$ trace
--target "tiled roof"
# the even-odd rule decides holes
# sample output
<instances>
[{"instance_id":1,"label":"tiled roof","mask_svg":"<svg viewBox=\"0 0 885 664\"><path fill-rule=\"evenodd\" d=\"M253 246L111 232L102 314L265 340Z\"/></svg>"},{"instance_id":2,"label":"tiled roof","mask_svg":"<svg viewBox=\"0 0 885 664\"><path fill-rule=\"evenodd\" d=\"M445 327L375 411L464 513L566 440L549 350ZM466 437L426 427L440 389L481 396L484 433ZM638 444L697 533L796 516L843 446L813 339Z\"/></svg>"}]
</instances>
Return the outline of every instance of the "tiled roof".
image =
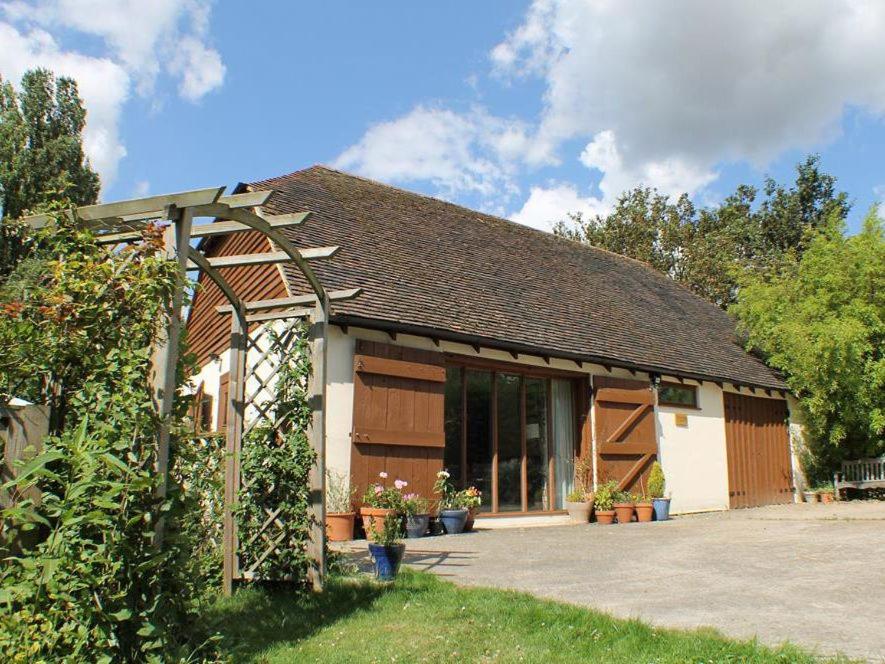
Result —
<instances>
[{"instance_id":1,"label":"tiled roof","mask_svg":"<svg viewBox=\"0 0 885 664\"><path fill-rule=\"evenodd\" d=\"M249 187L276 191L265 208L275 214L308 210L315 214L304 224L285 231L301 247L339 244L343 250L332 260L312 263L327 290L359 286L365 290L359 298L333 305L333 321L352 324L369 323L382 329L421 332L434 336L549 356L608 363L628 367L778 389L787 387L775 372L741 348L729 316L645 264L473 210L316 165L285 176L252 183ZM287 268L292 293L308 292L297 270Z\"/></svg>"}]
</instances>

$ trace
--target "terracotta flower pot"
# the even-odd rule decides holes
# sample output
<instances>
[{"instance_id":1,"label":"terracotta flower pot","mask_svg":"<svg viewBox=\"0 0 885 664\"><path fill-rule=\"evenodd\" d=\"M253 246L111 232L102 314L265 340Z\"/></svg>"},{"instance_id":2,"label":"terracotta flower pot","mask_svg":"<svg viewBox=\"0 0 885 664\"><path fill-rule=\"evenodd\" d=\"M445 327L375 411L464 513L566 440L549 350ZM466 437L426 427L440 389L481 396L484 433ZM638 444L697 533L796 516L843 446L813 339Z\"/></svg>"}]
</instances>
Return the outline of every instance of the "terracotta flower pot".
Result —
<instances>
[{"instance_id":1,"label":"terracotta flower pot","mask_svg":"<svg viewBox=\"0 0 885 664\"><path fill-rule=\"evenodd\" d=\"M654 505L650 502L640 502L635 505L636 514L638 522L648 522L652 521L654 510Z\"/></svg>"},{"instance_id":2,"label":"terracotta flower pot","mask_svg":"<svg viewBox=\"0 0 885 664\"><path fill-rule=\"evenodd\" d=\"M566 501L565 506L572 523L585 524L589 522L590 515L592 508L592 502L574 502Z\"/></svg>"},{"instance_id":3,"label":"terracotta flower pot","mask_svg":"<svg viewBox=\"0 0 885 664\"><path fill-rule=\"evenodd\" d=\"M468 516L464 526L463 532L467 532L471 531L474 525L476 516L480 508L473 507L468 509Z\"/></svg>"},{"instance_id":4,"label":"terracotta flower pot","mask_svg":"<svg viewBox=\"0 0 885 664\"><path fill-rule=\"evenodd\" d=\"M355 516L354 512L346 513L327 513L326 518L326 530L329 541L347 541L352 539L353 535Z\"/></svg>"},{"instance_id":5,"label":"terracotta flower pot","mask_svg":"<svg viewBox=\"0 0 885 664\"><path fill-rule=\"evenodd\" d=\"M380 532L384 526L384 521L387 516L396 511L388 508L376 508L364 506L360 508L360 514L363 520L363 527L366 533L367 538L369 538L373 524L376 531Z\"/></svg>"},{"instance_id":6,"label":"terracotta flower pot","mask_svg":"<svg viewBox=\"0 0 885 664\"><path fill-rule=\"evenodd\" d=\"M634 503L615 503L613 507L617 517L618 524L631 523L634 512Z\"/></svg>"},{"instance_id":7,"label":"terracotta flower pot","mask_svg":"<svg viewBox=\"0 0 885 664\"><path fill-rule=\"evenodd\" d=\"M613 523L616 514L614 510L596 510L595 513L597 523L609 525Z\"/></svg>"},{"instance_id":8,"label":"terracotta flower pot","mask_svg":"<svg viewBox=\"0 0 885 664\"><path fill-rule=\"evenodd\" d=\"M834 492L823 492L820 494L821 502L827 504L834 503Z\"/></svg>"}]
</instances>

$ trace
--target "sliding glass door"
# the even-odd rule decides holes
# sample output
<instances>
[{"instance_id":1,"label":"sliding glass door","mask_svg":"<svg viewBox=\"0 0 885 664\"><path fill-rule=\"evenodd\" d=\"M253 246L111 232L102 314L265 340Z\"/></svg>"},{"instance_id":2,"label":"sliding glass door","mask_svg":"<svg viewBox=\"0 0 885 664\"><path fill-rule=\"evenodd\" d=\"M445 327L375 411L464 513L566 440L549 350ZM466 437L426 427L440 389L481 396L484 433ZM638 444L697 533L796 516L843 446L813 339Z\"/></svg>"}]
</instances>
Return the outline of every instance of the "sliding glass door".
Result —
<instances>
[{"instance_id":1,"label":"sliding glass door","mask_svg":"<svg viewBox=\"0 0 885 664\"><path fill-rule=\"evenodd\" d=\"M483 492L483 511L487 513L524 513L563 509L564 498L573 485L573 463L576 446L575 380L521 373L516 366L512 371L453 366L447 369L445 416L446 432L445 464L455 481L462 486L475 486Z\"/></svg>"}]
</instances>

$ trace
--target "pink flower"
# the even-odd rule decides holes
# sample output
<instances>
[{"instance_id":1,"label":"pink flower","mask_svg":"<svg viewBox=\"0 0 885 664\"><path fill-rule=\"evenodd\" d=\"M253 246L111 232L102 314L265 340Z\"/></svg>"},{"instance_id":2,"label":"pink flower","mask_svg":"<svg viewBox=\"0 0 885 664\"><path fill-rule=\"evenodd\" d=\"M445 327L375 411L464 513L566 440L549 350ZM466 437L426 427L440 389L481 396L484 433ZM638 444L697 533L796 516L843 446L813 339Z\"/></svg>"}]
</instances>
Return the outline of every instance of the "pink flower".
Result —
<instances>
[{"instance_id":1,"label":"pink flower","mask_svg":"<svg viewBox=\"0 0 885 664\"><path fill-rule=\"evenodd\" d=\"M374 490L375 494L378 495L382 493L383 491L383 487L379 485L375 485Z\"/></svg>"},{"instance_id":2,"label":"pink flower","mask_svg":"<svg viewBox=\"0 0 885 664\"><path fill-rule=\"evenodd\" d=\"M408 482L398 479L394 481L394 485L397 490L401 490L406 487L408 486Z\"/></svg>"},{"instance_id":3,"label":"pink flower","mask_svg":"<svg viewBox=\"0 0 885 664\"><path fill-rule=\"evenodd\" d=\"M379 477L383 479L387 479L388 477L388 473L384 471L382 471L379 473Z\"/></svg>"}]
</instances>

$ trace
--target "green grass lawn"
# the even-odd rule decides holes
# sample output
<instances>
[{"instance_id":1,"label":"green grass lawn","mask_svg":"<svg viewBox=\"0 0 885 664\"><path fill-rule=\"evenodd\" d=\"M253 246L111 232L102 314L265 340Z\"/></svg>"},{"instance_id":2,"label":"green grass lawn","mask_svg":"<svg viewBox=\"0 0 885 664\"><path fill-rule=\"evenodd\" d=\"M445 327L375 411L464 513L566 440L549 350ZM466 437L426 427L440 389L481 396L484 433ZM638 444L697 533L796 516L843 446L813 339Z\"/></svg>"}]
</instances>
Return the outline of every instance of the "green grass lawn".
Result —
<instances>
[{"instance_id":1,"label":"green grass lawn","mask_svg":"<svg viewBox=\"0 0 885 664\"><path fill-rule=\"evenodd\" d=\"M636 620L617 620L592 610L538 599L526 594L497 590L460 588L426 573L404 571L394 585L382 586L370 581L342 578L332 580L324 594L299 598L291 594L253 589L241 590L232 598L219 601L210 614L223 635L222 648L237 662L277 663L300 662L513 662L698 663L729 662L752 663L796 663L820 661L808 653L789 646L771 650L755 643L729 640L708 629L691 632L653 629Z\"/></svg>"}]
</instances>

